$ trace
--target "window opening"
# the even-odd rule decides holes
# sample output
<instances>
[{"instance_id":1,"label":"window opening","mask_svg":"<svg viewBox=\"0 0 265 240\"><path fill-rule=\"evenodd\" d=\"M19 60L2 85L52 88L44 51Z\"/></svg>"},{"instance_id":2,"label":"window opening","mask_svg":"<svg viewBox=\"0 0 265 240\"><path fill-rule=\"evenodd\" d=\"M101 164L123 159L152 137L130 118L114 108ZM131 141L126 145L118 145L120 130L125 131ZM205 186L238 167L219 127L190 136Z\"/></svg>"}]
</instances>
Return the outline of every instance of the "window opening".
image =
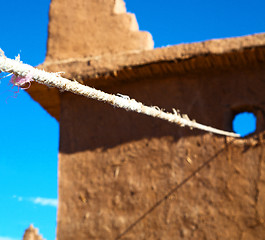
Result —
<instances>
[{"instance_id":1,"label":"window opening","mask_svg":"<svg viewBox=\"0 0 265 240\"><path fill-rule=\"evenodd\" d=\"M253 113L249 112L242 112L237 114L236 114L233 120L233 124L232 122L233 127L233 131L238 134L240 134L241 137L245 137L245 136L250 134L256 131L256 117Z\"/></svg>"}]
</instances>

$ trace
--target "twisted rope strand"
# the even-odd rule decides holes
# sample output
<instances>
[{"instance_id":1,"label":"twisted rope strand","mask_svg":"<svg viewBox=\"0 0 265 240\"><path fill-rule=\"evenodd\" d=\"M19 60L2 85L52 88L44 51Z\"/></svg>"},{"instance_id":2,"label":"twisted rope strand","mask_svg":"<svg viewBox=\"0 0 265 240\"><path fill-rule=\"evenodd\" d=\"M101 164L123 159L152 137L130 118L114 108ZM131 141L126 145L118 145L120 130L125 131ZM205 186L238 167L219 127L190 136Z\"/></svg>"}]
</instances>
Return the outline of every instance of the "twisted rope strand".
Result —
<instances>
[{"instance_id":1,"label":"twisted rope strand","mask_svg":"<svg viewBox=\"0 0 265 240\"><path fill-rule=\"evenodd\" d=\"M55 87L61 90L67 91L90 98L106 102L116 107L125 109L129 111L133 111L172 122L177 124L181 126L187 126L191 128L195 128L209 132L222 135L234 137L239 137L239 135L234 133L221 130L200 124L190 120L186 114L181 116L179 112L173 109L173 113L165 112L156 107L151 107L143 105L141 102L137 102L135 99L131 99L127 96L120 95L114 95L106 93L100 90L95 89L91 87L83 85L75 81L72 81L62 77L57 73L49 73L42 70L37 69L27 64L22 63L17 57L15 60L8 58L4 55L3 51L0 51L0 72L8 72L16 75L21 77L25 77L29 76L38 83L43 84L49 87Z\"/></svg>"}]
</instances>

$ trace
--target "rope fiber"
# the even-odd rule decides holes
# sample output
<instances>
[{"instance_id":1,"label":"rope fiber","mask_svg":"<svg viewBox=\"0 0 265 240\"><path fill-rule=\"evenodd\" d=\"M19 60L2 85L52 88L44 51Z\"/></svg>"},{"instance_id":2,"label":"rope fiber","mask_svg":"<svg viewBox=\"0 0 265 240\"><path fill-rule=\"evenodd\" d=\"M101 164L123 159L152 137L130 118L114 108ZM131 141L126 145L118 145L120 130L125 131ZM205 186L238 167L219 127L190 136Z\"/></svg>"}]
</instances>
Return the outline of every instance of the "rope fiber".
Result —
<instances>
[{"instance_id":1,"label":"rope fiber","mask_svg":"<svg viewBox=\"0 0 265 240\"><path fill-rule=\"evenodd\" d=\"M234 133L221 130L198 123L194 120L190 120L186 114L181 115L177 110L173 109L173 113L163 111L157 107L146 106L140 102L138 102L134 99L131 99L127 96L121 94L115 95L106 93L100 90L95 89L91 87L83 85L77 82L61 77L59 73L50 73L33 67L20 61L19 56L14 60L6 57L0 48L0 72L8 72L13 74L18 77L19 77L19 81L23 83L23 79L28 79L24 81L25 82L29 82L29 79L38 83L43 84L49 87L55 87L61 90L70 92L90 98L105 102L110 104L115 107L126 109L128 111L133 111L147 115L165 120L178 125L182 127L186 126L192 129L194 128L216 134L234 137L239 137L239 135ZM13 84L21 88L21 85L13 80Z\"/></svg>"}]
</instances>

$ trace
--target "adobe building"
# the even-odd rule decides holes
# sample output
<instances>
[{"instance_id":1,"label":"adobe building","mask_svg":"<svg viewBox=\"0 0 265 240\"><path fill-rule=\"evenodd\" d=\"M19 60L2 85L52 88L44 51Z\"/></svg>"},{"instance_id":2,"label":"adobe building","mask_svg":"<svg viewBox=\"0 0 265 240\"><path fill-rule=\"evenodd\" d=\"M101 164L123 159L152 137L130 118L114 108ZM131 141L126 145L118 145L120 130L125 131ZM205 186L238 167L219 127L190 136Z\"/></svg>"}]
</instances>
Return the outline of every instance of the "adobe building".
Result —
<instances>
[{"instance_id":1,"label":"adobe building","mask_svg":"<svg viewBox=\"0 0 265 240\"><path fill-rule=\"evenodd\" d=\"M42 238L42 235L40 235L38 230L37 228L33 228L35 227L31 224L25 231L24 235L23 236L23 240L46 240Z\"/></svg>"},{"instance_id":2,"label":"adobe building","mask_svg":"<svg viewBox=\"0 0 265 240\"><path fill-rule=\"evenodd\" d=\"M28 90L33 99L40 103L60 124L59 175L59 197L57 233L58 240L119 239L235 239L248 240L265 239L265 146L265 34L179 45L154 49L151 34L139 31L135 16L126 12L123 0L51 0L50 13L48 47L46 61L39 67L51 72L65 72L65 77L110 93L127 95L147 105L158 106L168 111L175 107L200 123L232 132L232 120L237 113L246 111L253 112L257 118L257 128L255 133L245 139L234 139L180 127L161 120L115 108L107 104L41 85L35 84Z\"/></svg>"}]
</instances>

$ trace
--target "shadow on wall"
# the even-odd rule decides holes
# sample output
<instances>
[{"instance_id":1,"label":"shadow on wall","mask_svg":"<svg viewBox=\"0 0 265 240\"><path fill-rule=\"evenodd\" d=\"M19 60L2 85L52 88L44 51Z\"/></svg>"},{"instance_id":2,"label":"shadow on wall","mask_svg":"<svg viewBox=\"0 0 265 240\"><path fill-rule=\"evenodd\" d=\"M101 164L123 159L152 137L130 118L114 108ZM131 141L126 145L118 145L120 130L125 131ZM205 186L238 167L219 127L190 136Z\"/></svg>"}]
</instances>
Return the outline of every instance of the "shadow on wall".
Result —
<instances>
[{"instance_id":1,"label":"shadow on wall","mask_svg":"<svg viewBox=\"0 0 265 240\"><path fill-rule=\"evenodd\" d=\"M232 131L232 122L235 115L240 112L245 111L252 111L257 117L257 133L265 129L264 118L265 114L264 96L260 89L265 89L265 82L260 76L260 72L253 71L253 69L241 69L238 71L227 71L215 70L211 72L204 72L153 79L137 79L133 82L107 87L103 90L110 93L119 93L127 95L150 106L158 106L168 111L172 111L172 108L179 109L182 114L187 114L190 118L195 120L200 123L228 131ZM70 153L100 148L107 149L128 142L137 141L143 139L160 138L168 135L176 141L185 136L204 134L204 132L197 130L191 130L187 127L183 128L159 119L156 119L133 112L127 112L121 109L115 109L111 106L106 104L67 93L63 93L61 100L61 131L60 151L64 153Z\"/></svg>"}]
</instances>

